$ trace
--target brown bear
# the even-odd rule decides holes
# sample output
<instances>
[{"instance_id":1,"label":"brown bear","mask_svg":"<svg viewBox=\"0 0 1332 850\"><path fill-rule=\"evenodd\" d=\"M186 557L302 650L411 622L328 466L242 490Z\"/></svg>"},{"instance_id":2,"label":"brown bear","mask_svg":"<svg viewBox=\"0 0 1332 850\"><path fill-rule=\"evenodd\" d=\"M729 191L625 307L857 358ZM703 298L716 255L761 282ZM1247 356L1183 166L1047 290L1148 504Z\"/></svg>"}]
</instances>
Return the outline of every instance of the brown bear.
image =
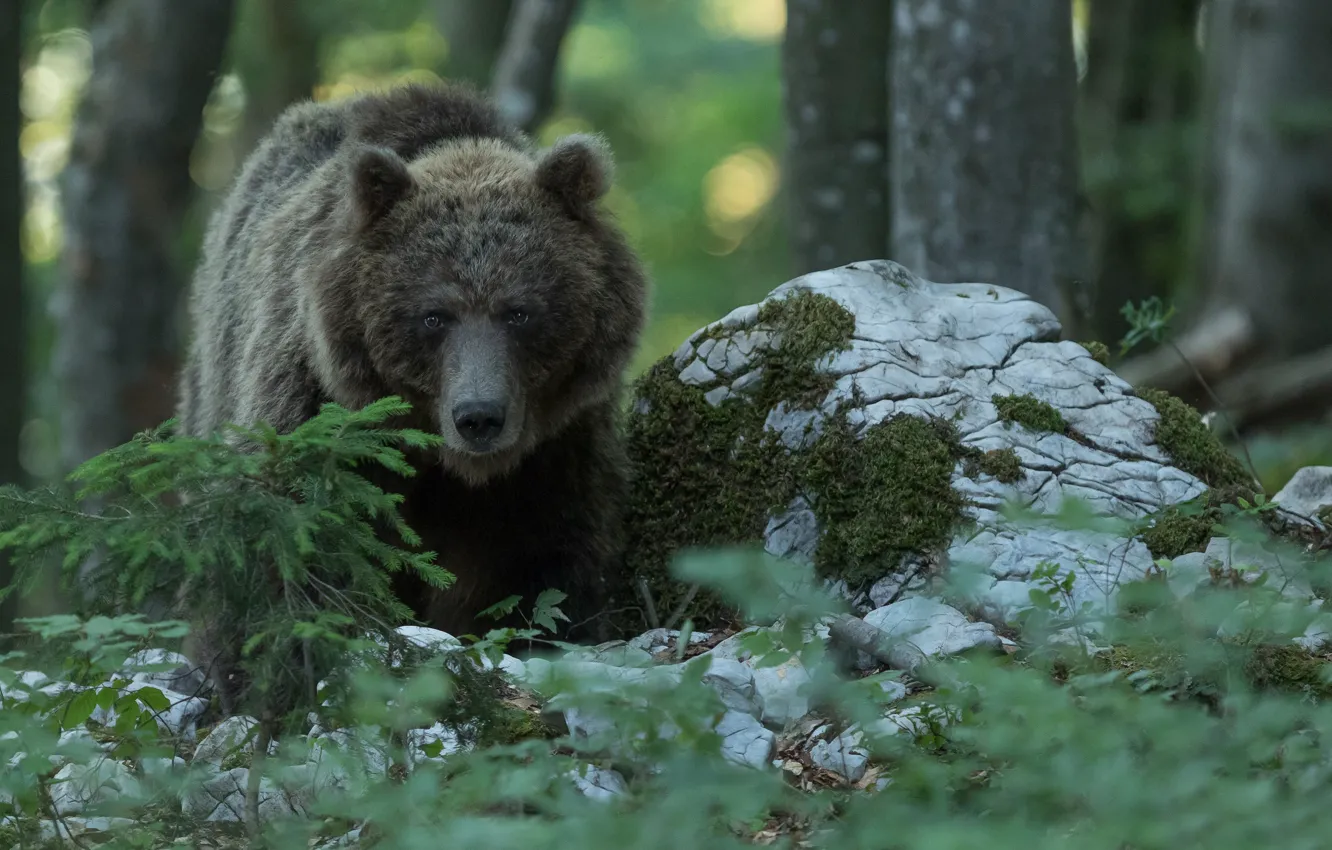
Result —
<instances>
[{"instance_id":1,"label":"brown bear","mask_svg":"<svg viewBox=\"0 0 1332 850\"><path fill-rule=\"evenodd\" d=\"M413 85L324 103L307 102L288 108L245 164L230 194L210 222L190 301L192 339L182 378L178 419L184 432L205 437L229 423L265 422L286 433L331 401L354 409L391 394L401 396L414 407L410 425L441 434L446 447L419 465L417 477L389 482L404 494L403 516L458 581L447 592L401 584L402 599L428 624L456 634L475 631L477 612L514 593L530 603L547 586L565 590L572 608L585 615L595 610L605 572L617 557L626 477L616 421L623 376L644 324L648 283L641 263L599 202L611 182L612 158L599 137L573 134L542 151L502 121L493 105L466 87Z\"/></svg>"}]
</instances>

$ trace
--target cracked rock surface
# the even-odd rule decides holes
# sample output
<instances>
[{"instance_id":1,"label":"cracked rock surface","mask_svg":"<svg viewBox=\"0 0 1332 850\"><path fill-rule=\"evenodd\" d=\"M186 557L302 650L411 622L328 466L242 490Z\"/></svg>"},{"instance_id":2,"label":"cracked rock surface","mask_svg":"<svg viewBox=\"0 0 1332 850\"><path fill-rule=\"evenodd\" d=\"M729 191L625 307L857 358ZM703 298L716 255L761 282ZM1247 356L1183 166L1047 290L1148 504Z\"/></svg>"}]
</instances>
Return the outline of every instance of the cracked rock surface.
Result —
<instances>
[{"instance_id":1,"label":"cracked rock surface","mask_svg":"<svg viewBox=\"0 0 1332 850\"><path fill-rule=\"evenodd\" d=\"M1141 577L1153 562L1145 544L1109 531L1064 531L1045 523L1026 526L1000 519L1006 501L1040 512L1054 512L1071 496L1110 518L1137 519L1201 495L1207 488L1199 478L1175 466L1154 438L1158 411L1079 344L1059 340L1060 326L1051 310L1014 290L986 284L942 284L923 280L895 263L872 260L801 276L774 289L763 303L741 307L697 332L675 352L673 363L682 383L710 387L707 400L715 405L754 384L764 350L781 343L759 323L762 304L804 291L831 297L855 318L849 348L824 356L814 368L832 379L832 387L813 410L790 410L780 403L769 411L765 425L797 452L819 431L819 422L842 409L859 432L901 413L940 418L956 425L963 445L986 451L1012 449L1021 468L1012 484L957 464L950 483L967 500L972 529L956 534L942 557L946 564L970 566L981 574L969 603L988 618L1009 622L1027 605L1032 573L1041 564L1057 564L1057 574L1076 572L1071 608L1091 601L1098 609L1111 608L1118 584ZM785 512L771 518L762 542L775 555L812 564L822 527L806 500L798 497ZM993 397L1030 396L1054 408L1069 426L1065 433L1038 430L1001 418ZM917 592L909 564L899 572L879 579L871 603L866 588L848 590L863 612Z\"/></svg>"}]
</instances>

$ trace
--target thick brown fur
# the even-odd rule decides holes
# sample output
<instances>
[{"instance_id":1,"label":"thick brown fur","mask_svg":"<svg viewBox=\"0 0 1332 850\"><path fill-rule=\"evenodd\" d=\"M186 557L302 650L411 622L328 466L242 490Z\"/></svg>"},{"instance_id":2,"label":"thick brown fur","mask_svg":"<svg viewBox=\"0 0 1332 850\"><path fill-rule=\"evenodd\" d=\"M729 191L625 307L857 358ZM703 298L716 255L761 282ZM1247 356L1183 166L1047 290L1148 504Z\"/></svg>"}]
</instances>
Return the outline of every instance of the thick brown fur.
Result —
<instances>
[{"instance_id":1,"label":"thick brown fur","mask_svg":"<svg viewBox=\"0 0 1332 850\"><path fill-rule=\"evenodd\" d=\"M596 610L604 574L617 558L626 474L615 423L622 377L645 320L647 281L640 262L598 203L612 179L609 154L597 137L572 136L541 152L503 122L490 104L466 88L410 86L330 103L302 103L287 110L245 164L232 191L210 223L189 306L193 336L181 384L179 419L185 432L203 437L230 423L266 422L287 433L330 401L354 408L397 394L414 405L411 425L443 434L448 448L419 462L415 479L380 481L405 493L404 516L458 582L443 594L404 581L399 590L427 624L458 634L486 627L474 614L513 593L529 604L547 586L565 590L575 620ZM463 439L459 406L481 397L496 399L506 424L484 453Z\"/></svg>"}]
</instances>

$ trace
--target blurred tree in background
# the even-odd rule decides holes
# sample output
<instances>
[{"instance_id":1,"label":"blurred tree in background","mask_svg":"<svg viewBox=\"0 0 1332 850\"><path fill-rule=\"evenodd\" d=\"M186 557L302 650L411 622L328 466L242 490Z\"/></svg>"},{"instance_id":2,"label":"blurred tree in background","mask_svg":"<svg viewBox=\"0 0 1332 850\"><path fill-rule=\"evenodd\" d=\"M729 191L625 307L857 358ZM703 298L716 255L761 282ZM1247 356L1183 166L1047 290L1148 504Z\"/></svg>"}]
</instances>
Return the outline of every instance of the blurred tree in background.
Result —
<instances>
[{"instance_id":1,"label":"blurred tree in background","mask_svg":"<svg viewBox=\"0 0 1332 850\"><path fill-rule=\"evenodd\" d=\"M995 281L1027 293L1056 312L1075 339L1082 334L1089 313L1088 278L1080 234L1081 206L1075 133L1076 75L1069 0L899 0L893 38L893 257L926 278L943 282Z\"/></svg>"},{"instance_id":2,"label":"blurred tree in background","mask_svg":"<svg viewBox=\"0 0 1332 850\"><path fill-rule=\"evenodd\" d=\"M5 48L22 62L20 146L25 167L24 287L4 279L4 344L26 346L27 372L4 360L13 394L28 380L28 410L6 409L5 457L15 457L22 423L22 473L44 479L170 410L181 291L207 214L256 140L285 106L304 97L330 98L401 81L456 77L496 91L518 76L499 73L506 50L542 60L521 65L538 116L532 131L541 143L581 129L604 132L618 155L617 183L607 201L649 264L655 285L651 320L635 370L668 352L691 331L802 271L886 255L938 280L982 279L1024 290L1065 314L1086 314L1066 331L1113 344L1130 329L1120 307L1155 296L1181 308L1171 330L1188 363L1169 345L1134 352L1119 368L1130 380L1177 389L1206 409L1213 394L1237 406L1269 488L1298 464L1332 457L1322 420L1329 395L1321 259L1328 248L1329 7L1324 0L1051 0L987 3L830 0L388 0L371 4L341 0L23 0L23 38ZM532 36L513 42L524 7L545 25L541 50ZM1293 417L1316 431L1287 428Z\"/></svg>"},{"instance_id":3,"label":"blurred tree in background","mask_svg":"<svg viewBox=\"0 0 1332 850\"><path fill-rule=\"evenodd\" d=\"M22 123L20 107L22 52L22 3L11 2L6 5L0 18L0 56L4 56L4 66L0 73L0 100L4 103L0 117L0 183L5 193L0 204L0 399L7 400L0 403L0 485L22 482L24 478L20 461L20 439L27 412L28 378L25 321L27 309L20 238L20 227L24 206L22 167L18 141ZM13 601L0 602L0 633L8 632L13 618ZM7 585L12 578L4 556L0 554L0 587Z\"/></svg>"}]
</instances>

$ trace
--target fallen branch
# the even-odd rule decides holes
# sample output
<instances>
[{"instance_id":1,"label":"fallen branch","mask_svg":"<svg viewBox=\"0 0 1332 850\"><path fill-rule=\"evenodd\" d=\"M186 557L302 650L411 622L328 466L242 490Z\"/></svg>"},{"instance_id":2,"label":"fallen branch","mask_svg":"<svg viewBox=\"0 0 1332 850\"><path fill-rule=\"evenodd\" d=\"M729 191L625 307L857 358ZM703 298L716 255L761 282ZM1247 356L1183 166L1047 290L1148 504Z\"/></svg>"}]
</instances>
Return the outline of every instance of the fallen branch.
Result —
<instances>
[{"instance_id":1,"label":"fallen branch","mask_svg":"<svg viewBox=\"0 0 1332 850\"><path fill-rule=\"evenodd\" d=\"M835 617L829 624L831 638L850 647L864 652L890 668L909 673L913 672L927 660L926 655L908 641L892 639L889 635L866 621L843 613Z\"/></svg>"},{"instance_id":2,"label":"fallen branch","mask_svg":"<svg viewBox=\"0 0 1332 850\"><path fill-rule=\"evenodd\" d=\"M1332 404L1332 345L1308 354L1278 362L1255 366L1225 380L1217 386L1217 396L1237 426L1252 425L1282 419L1309 419L1324 413Z\"/></svg>"},{"instance_id":3,"label":"fallen branch","mask_svg":"<svg viewBox=\"0 0 1332 850\"><path fill-rule=\"evenodd\" d=\"M555 76L561 45L579 5L577 0L520 0L511 13L502 50L496 62L491 93L497 105L506 118L528 133L533 132L549 112L554 100Z\"/></svg>"}]
</instances>

